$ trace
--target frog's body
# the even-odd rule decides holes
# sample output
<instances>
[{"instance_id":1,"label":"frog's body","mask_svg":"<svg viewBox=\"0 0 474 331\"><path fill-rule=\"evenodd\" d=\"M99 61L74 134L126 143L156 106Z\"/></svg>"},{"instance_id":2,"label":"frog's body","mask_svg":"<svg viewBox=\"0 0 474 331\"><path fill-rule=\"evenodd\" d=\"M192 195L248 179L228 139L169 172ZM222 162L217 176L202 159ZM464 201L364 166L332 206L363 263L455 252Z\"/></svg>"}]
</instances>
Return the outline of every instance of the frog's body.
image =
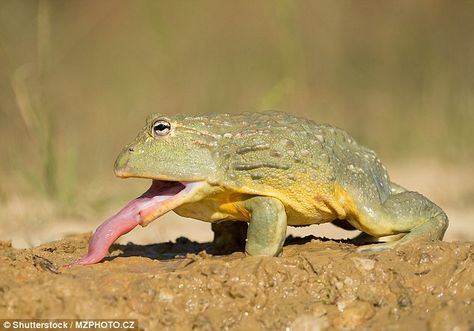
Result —
<instances>
[{"instance_id":1,"label":"frog's body","mask_svg":"<svg viewBox=\"0 0 474 331\"><path fill-rule=\"evenodd\" d=\"M227 239L232 240L237 236L227 231L238 231L226 221L245 221L249 223L246 252L251 255L279 255L285 237L287 225L298 226L345 220L372 238L396 234L406 234L403 238L394 242L371 245L370 249L388 248L421 237L442 239L448 223L447 217L440 208L420 194L406 190L391 182L387 173L374 152L360 145L343 130L327 125L318 125L310 121L279 112L262 112L236 115L224 114L209 114L197 116L178 115L171 117L157 114L150 116L145 127L132 144L125 147L116 162L115 171L119 177L141 177L154 179L154 183L144 197L167 195L168 199L160 199L160 204L150 209L148 205L134 212L138 215L138 224L145 225L172 208L179 215L212 222L217 237L215 241L225 246ZM181 185L182 192L170 194L164 191L172 189L173 185Z\"/></svg>"},{"instance_id":2,"label":"frog's body","mask_svg":"<svg viewBox=\"0 0 474 331\"><path fill-rule=\"evenodd\" d=\"M212 132L216 139L208 143L218 166L214 177L208 180L217 190L197 202L181 205L174 211L183 216L200 219L205 221L238 220L248 220L248 215L241 209L236 209L234 204L254 196L266 196L276 198L284 204L287 215L287 224L292 226L318 224L346 218L347 212L361 214L347 203L357 197L363 203L385 201L391 193L391 185L387 173L374 153L358 144L343 131L328 125L317 125L310 121L295 118L283 113L272 112L237 115L217 115L210 117L201 130ZM181 123L203 121L202 117L177 120ZM209 123L214 124L212 131Z\"/></svg>"}]
</instances>

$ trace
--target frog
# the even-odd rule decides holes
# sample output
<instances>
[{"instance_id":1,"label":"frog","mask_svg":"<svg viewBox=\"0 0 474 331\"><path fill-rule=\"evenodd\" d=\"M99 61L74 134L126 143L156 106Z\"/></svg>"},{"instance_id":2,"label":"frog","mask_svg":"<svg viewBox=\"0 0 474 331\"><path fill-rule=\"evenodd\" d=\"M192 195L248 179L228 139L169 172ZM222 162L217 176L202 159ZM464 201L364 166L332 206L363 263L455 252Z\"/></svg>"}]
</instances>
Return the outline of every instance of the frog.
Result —
<instances>
[{"instance_id":1,"label":"frog","mask_svg":"<svg viewBox=\"0 0 474 331\"><path fill-rule=\"evenodd\" d=\"M328 124L317 124L311 120L277 111L263 111L237 114L213 113L194 115L179 114L171 115L156 113L149 116L145 125L134 140L121 151L114 165L115 175L121 178L140 178L152 181L149 189L99 226L91 238L87 254L71 265L86 265L102 261L113 242L139 225L145 226L171 210L181 216L209 222L214 233L214 244L222 248L243 244L247 256L280 256L289 226L305 226L330 222L345 229L361 231L355 239L366 243L356 248L361 251L377 252L401 246L418 239L442 240L449 222L446 214L440 207L421 194L407 189L391 181L386 169L375 152L359 143L344 130Z\"/></svg>"}]
</instances>

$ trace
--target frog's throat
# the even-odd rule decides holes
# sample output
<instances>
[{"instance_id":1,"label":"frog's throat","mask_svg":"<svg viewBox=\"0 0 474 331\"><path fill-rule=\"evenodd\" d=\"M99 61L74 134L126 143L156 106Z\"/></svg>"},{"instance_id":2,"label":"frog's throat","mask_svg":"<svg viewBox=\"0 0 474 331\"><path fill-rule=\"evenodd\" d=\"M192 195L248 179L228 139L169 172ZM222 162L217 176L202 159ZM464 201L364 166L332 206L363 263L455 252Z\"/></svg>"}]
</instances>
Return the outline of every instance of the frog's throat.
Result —
<instances>
[{"instance_id":1,"label":"frog's throat","mask_svg":"<svg viewBox=\"0 0 474 331\"><path fill-rule=\"evenodd\" d=\"M116 214L108 219L97 228L90 241L87 255L76 261L71 265L84 265L96 263L102 260L106 255L110 246L121 236L129 232L138 225L145 226L160 216L173 209L185 203L193 200L202 188L208 185L204 182L173 182L153 180L151 187L143 194L130 202L121 210Z\"/></svg>"}]
</instances>

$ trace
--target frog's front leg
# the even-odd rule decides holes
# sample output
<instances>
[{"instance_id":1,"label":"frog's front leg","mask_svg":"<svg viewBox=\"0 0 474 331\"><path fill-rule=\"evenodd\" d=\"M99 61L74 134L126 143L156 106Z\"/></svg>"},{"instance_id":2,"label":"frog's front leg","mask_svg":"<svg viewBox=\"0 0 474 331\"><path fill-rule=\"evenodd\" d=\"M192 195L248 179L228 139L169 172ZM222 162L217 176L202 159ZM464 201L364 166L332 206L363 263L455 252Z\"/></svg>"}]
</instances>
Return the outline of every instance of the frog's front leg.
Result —
<instances>
[{"instance_id":1,"label":"frog's front leg","mask_svg":"<svg viewBox=\"0 0 474 331\"><path fill-rule=\"evenodd\" d=\"M373 236L377 237L395 234L406 233L400 240L389 242L359 247L358 251L372 250L381 250L407 243L419 238L432 239L442 239L447 228L448 224L448 219L445 213L435 204L419 193L411 191L405 191L400 193L391 195L383 204L378 207L364 209L370 211L361 217L359 221L364 228L363 231L368 233Z\"/></svg>"},{"instance_id":2,"label":"frog's front leg","mask_svg":"<svg viewBox=\"0 0 474 331\"><path fill-rule=\"evenodd\" d=\"M280 254L286 236L287 224L287 216L284 206L280 200L270 197L254 197L242 202L244 208L248 210L250 214L250 219L247 234L247 242L245 248L246 254L253 256L276 256Z\"/></svg>"}]
</instances>

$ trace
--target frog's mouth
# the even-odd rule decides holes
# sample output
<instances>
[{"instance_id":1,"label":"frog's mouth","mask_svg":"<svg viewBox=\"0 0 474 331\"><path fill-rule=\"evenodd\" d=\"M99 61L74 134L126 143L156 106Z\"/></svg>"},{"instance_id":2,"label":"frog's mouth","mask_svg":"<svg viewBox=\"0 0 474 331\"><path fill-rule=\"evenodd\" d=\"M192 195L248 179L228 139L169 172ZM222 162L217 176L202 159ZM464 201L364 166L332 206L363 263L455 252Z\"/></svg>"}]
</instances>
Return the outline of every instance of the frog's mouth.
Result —
<instances>
[{"instance_id":1,"label":"frog's mouth","mask_svg":"<svg viewBox=\"0 0 474 331\"><path fill-rule=\"evenodd\" d=\"M186 182L172 181L152 180L152 184L148 190L139 197L128 203L124 208L101 224L96 230L90 241L87 255L76 261L71 265L84 265L96 263L102 260L108 252L109 247L121 236L129 232L138 225L145 226L160 216L173 209L191 200L196 193L205 183L203 182Z\"/></svg>"}]
</instances>

